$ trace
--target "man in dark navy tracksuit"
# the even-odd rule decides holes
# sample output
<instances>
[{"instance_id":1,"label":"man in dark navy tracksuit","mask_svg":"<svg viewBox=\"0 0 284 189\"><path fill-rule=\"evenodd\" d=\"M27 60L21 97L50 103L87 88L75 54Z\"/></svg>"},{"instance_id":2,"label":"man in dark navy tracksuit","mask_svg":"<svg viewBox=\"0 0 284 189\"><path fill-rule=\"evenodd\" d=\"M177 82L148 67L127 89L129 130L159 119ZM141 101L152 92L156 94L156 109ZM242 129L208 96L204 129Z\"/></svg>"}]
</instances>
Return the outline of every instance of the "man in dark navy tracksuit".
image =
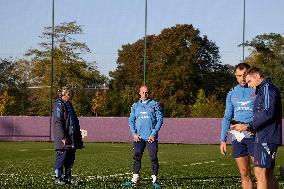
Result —
<instances>
[{"instance_id":1,"label":"man in dark navy tracksuit","mask_svg":"<svg viewBox=\"0 0 284 189\"><path fill-rule=\"evenodd\" d=\"M282 107L280 91L278 89L271 81L268 77L267 79L264 78L260 69L254 67L248 70L246 77L246 81L250 87L256 89L256 97L254 106L253 111L253 121L248 124L238 124L233 128L239 131L243 131L248 130L256 133L255 143L254 148L254 170L257 181L257 188L260 189L275 188L279 188L279 185L274 175L275 157L278 146L282 144Z\"/></svg>"},{"instance_id":2,"label":"man in dark navy tracksuit","mask_svg":"<svg viewBox=\"0 0 284 189\"><path fill-rule=\"evenodd\" d=\"M82 137L81 135L79 122L71 102L69 101L72 97L72 92L68 87L63 87L59 92L59 98L54 101L53 106L53 121L54 143L54 147L56 151L55 172L55 182L58 184L72 184L74 183L71 177L71 170L75 160L75 155L76 149L79 149L83 147ZM62 178L63 172L63 166L65 169L65 173L64 178Z\"/></svg>"}]
</instances>

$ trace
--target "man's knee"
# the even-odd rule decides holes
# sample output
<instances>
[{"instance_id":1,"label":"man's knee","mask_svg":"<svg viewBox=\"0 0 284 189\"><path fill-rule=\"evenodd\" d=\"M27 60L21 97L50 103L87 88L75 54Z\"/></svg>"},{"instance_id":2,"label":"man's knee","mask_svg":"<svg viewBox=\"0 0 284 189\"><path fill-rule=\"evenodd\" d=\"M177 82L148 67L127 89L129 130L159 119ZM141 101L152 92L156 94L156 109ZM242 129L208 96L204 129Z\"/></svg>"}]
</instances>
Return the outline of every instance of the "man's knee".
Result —
<instances>
[{"instance_id":1,"label":"man's knee","mask_svg":"<svg viewBox=\"0 0 284 189\"><path fill-rule=\"evenodd\" d=\"M142 153L138 152L135 152L133 158L135 161L140 161L142 158Z\"/></svg>"},{"instance_id":2,"label":"man's knee","mask_svg":"<svg viewBox=\"0 0 284 189\"><path fill-rule=\"evenodd\" d=\"M150 156L150 161L153 162L158 162L158 160L157 156Z\"/></svg>"},{"instance_id":3,"label":"man's knee","mask_svg":"<svg viewBox=\"0 0 284 189\"><path fill-rule=\"evenodd\" d=\"M247 168L243 168L241 169L240 170L240 174L242 178L242 179L246 179L251 177L251 170Z\"/></svg>"},{"instance_id":4,"label":"man's knee","mask_svg":"<svg viewBox=\"0 0 284 189\"><path fill-rule=\"evenodd\" d=\"M158 162L157 151L153 150L154 151L149 151L149 158L151 162Z\"/></svg>"},{"instance_id":5,"label":"man's knee","mask_svg":"<svg viewBox=\"0 0 284 189\"><path fill-rule=\"evenodd\" d=\"M258 180L265 180L267 177L267 170L268 169L264 168L255 167L254 172L255 176L257 179Z\"/></svg>"}]
</instances>

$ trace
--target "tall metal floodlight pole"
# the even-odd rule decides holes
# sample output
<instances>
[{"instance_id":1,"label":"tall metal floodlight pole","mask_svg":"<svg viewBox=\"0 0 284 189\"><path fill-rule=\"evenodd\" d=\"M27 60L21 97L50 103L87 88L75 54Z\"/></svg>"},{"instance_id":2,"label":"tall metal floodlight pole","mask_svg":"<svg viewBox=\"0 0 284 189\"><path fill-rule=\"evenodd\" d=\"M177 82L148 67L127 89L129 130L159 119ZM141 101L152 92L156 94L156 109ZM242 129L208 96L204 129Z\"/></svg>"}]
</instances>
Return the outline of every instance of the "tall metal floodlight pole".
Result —
<instances>
[{"instance_id":1,"label":"tall metal floodlight pole","mask_svg":"<svg viewBox=\"0 0 284 189\"><path fill-rule=\"evenodd\" d=\"M144 43L144 85L146 85L146 71L147 55L147 0L145 0L145 28Z\"/></svg>"},{"instance_id":2,"label":"tall metal floodlight pole","mask_svg":"<svg viewBox=\"0 0 284 189\"><path fill-rule=\"evenodd\" d=\"M52 0L52 30L51 37L52 41L51 46L51 74L50 78L51 76L50 85L50 132L49 139L51 142L51 136L52 120L52 108L53 102L52 104L53 98L53 67L54 61L53 63L54 57L54 52L53 54L54 48L54 0Z\"/></svg>"},{"instance_id":3,"label":"tall metal floodlight pole","mask_svg":"<svg viewBox=\"0 0 284 189\"><path fill-rule=\"evenodd\" d=\"M245 36L245 11L246 13L245 7L245 3L246 5L245 0L242 2L244 3L243 6L243 36L242 51L243 51L242 54L242 62L244 62L244 50Z\"/></svg>"}]
</instances>

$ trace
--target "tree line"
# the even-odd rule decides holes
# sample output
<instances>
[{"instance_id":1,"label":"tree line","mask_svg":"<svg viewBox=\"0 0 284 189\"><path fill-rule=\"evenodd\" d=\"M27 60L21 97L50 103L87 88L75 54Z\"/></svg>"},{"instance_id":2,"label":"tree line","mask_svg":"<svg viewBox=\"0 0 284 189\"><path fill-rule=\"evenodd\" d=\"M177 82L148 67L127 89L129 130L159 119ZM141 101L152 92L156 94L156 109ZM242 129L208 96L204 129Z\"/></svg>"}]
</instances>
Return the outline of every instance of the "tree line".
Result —
<instances>
[{"instance_id":1,"label":"tree line","mask_svg":"<svg viewBox=\"0 0 284 189\"><path fill-rule=\"evenodd\" d=\"M236 85L233 66L228 64L224 65L220 62L219 47L206 36L201 36L200 31L190 24L179 24L172 27L163 29L160 34L147 36L146 84L149 88L151 97L161 103L166 117L223 117L226 95L230 88ZM67 85L72 87L75 92L73 103L79 116L128 116L132 104L139 99L138 90L143 83L144 39L139 39L131 44L125 44L118 50L117 69L109 73L110 79L99 72L96 67L96 62L88 62L84 60L83 55L91 52L86 43L76 40L76 36L84 34L82 27L75 22L60 23L55 27L54 38L53 62L54 66L53 78L54 84L53 98L55 98L59 87ZM45 27L38 47L27 50L23 59L18 60L0 58L0 115L38 115L45 116L49 115L50 103L51 57L51 42L52 32L51 27ZM284 38L279 34L272 33L257 35L253 40L240 44L250 48L250 54L245 61L251 65L260 67L267 76L271 77L284 95L284 80L283 76L284 58Z\"/></svg>"}]
</instances>

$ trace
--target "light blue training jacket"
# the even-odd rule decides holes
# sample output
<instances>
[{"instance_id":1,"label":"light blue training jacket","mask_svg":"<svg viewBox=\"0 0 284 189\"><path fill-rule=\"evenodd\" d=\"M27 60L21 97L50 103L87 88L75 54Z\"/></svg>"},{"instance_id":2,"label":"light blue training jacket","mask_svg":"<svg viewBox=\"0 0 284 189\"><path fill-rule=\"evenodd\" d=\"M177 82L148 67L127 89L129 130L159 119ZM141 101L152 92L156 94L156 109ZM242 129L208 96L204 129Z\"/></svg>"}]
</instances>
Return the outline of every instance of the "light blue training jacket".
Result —
<instances>
[{"instance_id":1,"label":"light blue training jacket","mask_svg":"<svg viewBox=\"0 0 284 189\"><path fill-rule=\"evenodd\" d=\"M162 110L158 102L155 101L151 99L148 99L145 104L140 100L132 105L129 120L129 124L130 130L132 135L138 135L140 136L142 140L147 141L150 136L150 135L154 135L156 140L158 139L158 132L160 129L163 123L163 115Z\"/></svg>"},{"instance_id":2,"label":"light blue training jacket","mask_svg":"<svg viewBox=\"0 0 284 189\"><path fill-rule=\"evenodd\" d=\"M230 90L227 95L226 102L226 107L223 120L222 119L222 124L220 141L226 141L227 139L228 132L230 127L230 121L233 119L240 122L247 123L251 122L253 119L253 110L254 102L256 97L255 92L255 90L247 86L245 86L237 85ZM245 136L245 138L252 138L255 136L249 136L247 132L244 132ZM236 139L233 135L232 140L236 140Z\"/></svg>"}]
</instances>

